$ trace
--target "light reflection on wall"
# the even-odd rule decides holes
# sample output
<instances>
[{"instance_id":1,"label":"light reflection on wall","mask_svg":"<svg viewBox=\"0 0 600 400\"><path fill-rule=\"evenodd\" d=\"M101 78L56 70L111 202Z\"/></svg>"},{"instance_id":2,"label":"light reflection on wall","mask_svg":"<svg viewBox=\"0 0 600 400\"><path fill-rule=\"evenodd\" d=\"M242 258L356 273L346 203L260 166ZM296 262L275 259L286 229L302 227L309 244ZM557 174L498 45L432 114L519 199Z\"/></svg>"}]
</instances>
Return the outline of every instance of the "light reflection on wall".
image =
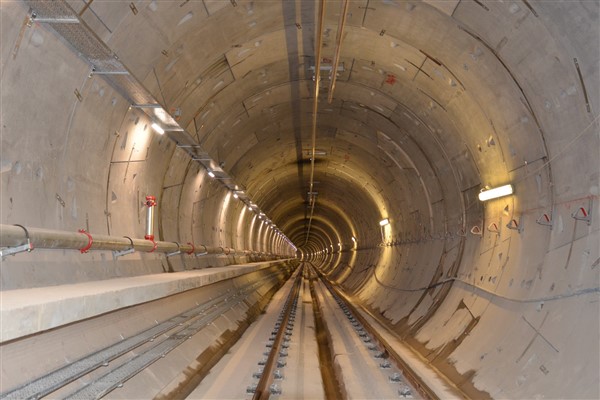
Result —
<instances>
[{"instance_id":1,"label":"light reflection on wall","mask_svg":"<svg viewBox=\"0 0 600 400\"><path fill-rule=\"evenodd\" d=\"M247 236L248 240L248 249L257 251L258 249L255 244L254 238L255 228L255 224L258 218L258 217L255 213L252 218Z\"/></svg>"},{"instance_id":2,"label":"light reflection on wall","mask_svg":"<svg viewBox=\"0 0 600 400\"><path fill-rule=\"evenodd\" d=\"M243 241L244 237L243 233L244 231L243 226L244 228L244 221L247 214L247 208L242 204L241 211L240 211L237 222L236 232L236 236L235 240L236 240L235 248L243 249L247 249L247 247Z\"/></svg>"},{"instance_id":3,"label":"light reflection on wall","mask_svg":"<svg viewBox=\"0 0 600 400\"><path fill-rule=\"evenodd\" d=\"M227 218L229 214L228 209L232 195L231 191L227 191L223 201L223 205L220 210L218 225L220 227L225 227L224 230L219 229L219 239L220 245L225 246L234 246L234 243L227 243Z\"/></svg>"}]
</instances>

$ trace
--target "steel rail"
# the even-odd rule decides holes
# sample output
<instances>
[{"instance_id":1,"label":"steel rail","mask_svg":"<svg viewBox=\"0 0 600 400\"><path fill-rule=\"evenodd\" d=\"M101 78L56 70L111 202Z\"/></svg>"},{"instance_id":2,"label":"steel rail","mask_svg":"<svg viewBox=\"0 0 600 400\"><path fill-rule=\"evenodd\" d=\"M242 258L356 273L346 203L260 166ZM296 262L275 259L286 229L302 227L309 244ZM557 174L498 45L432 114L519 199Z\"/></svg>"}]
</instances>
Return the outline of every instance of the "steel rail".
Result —
<instances>
[{"instance_id":1,"label":"steel rail","mask_svg":"<svg viewBox=\"0 0 600 400\"><path fill-rule=\"evenodd\" d=\"M194 254L198 255L217 254L236 256L263 255L268 257L275 256L281 258L289 258L283 255L277 255L249 250L240 250L224 247L212 247L204 245L180 244L176 242L158 241L143 239L93 234L82 230L78 232L51 230L36 228L26 228L21 226L1 224L0 229L0 247L17 247L31 242L31 250L36 248L51 249L66 249L79 250L83 253L92 250L104 250L121 251L133 249L137 251L176 254Z\"/></svg>"},{"instance_id":2,"label":"steel rail","mask_svg":"<svg viewBox=\"0 0 600 400\"><path fill-rule=\"evenodd\" d=\"M377 332L361 314L356 307L353 306L340 291L332 286L318 269L314 268L323 284L335 298L339 299L352 313L355 318L370 335L375 338L388 355L405 377L408 382L426 399L439 400L440 398L433 389L428 386L424 381L402 358L394 349L392 345L385 340L382 335Z\"/></svg>"},{"instance_id":3,"label":"steel rail","mask_svg":"<svg viewBox=\"0 0 600 400\"><path fill-rule=\"evenodd\" d=\"M298 272L291 290L283 309L284 310L277 334L274 340L262 373L253 396L253 400L268 400L271 394L269 388L274 378L273 374L276 368L276 364L281 348L285 334L286 328L288 324L293 306L299 295L300 287L302 280L303 267Z\"/></svg>"}]
</instances>

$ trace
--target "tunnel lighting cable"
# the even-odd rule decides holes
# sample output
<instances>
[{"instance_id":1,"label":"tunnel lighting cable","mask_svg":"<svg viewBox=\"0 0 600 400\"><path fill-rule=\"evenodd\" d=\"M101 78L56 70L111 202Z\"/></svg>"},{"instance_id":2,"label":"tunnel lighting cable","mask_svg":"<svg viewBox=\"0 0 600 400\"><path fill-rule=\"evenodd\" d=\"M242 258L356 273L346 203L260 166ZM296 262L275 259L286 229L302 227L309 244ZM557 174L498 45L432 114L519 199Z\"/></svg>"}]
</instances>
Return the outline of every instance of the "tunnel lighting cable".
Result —
<instances>
[{"instance_id":1,"label":"tunnel lighting cable","mask_svg":"<svg viewBox=\"0 0 600 400\"><path fill-rule=\"evenodd\" d=\"M600 117L600 114L595 116L587 126L583 129L565 145L561 146L561 148L555 154L539 167L532 171L526 174L513 183L517 183L522 181L537 173L547 166L557 158L566 152L578 140L597 122Z\"/></svg>"},{"instance_id":2,"label":"tunnel lighting cable","mask_svg":"<svg viewBox=\"0 0 600 400\"><path fill-rule=\"evenodd\" d=\"M548 301L561 300L559 299L574 297L591 293L600 293L600 287L595 287L582 289L569 293L561 294L539 298L533 299L517 299L504 296L472 283L468 282L457 277L450 277L428 286L411 289L405 289L387 285L381 281L377 275L376 269L373 274L375 280L379 285L392 290L404 292L414 292L425 291L450 282L457 282L485 293L497 298L512 302L525 303L535 303ZM369 268L368 266L365 270Z\"/></svg>"},{"instance_id":3,"label":"tunnel lighting cable","mask_svg":"<svg viewBox=\"0 0 600 400\"><path fill-rule=\"evenodd\" d=\"M316 200L316 196L314 194L314 175L316 151L316 136L317 122L318 100L320 80L321 53L323 40L322 35L324 20L325 4L325 0L320 0L319 17L319 21L317 33L316 59L315 62L315 77L314 96L312 120L312 141L311 164L310 181L308 197L309 203L311 208L310 213L306 236L305 245L308 244Z\"/></svg>"},{"instance_id":4,"label":"tunnel lighting cable","mask_svg":"<svg viewBox=\"0 0 600 400\"><path fill-rule=\"evenodd\" d=\"M337 71L339 63L340 56L343 38L343 31L345 26L347 13L348 11L349 0L344 0L341 6L342 11L341 12L338 24L338 28L336 38L336 46L335 50L333 64L332 62L331 76L328 94L328 103L331 104L333 99L333 95L337 78Z\"/></svg>"}]
</instances>

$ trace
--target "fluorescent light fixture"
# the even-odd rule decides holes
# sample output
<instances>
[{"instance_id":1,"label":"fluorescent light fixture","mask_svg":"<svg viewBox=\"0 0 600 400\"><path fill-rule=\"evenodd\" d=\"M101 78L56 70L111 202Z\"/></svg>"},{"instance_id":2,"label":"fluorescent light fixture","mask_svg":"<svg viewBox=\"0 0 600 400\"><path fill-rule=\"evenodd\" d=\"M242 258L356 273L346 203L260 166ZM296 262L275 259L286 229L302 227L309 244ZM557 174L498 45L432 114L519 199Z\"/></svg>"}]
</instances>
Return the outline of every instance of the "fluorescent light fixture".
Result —
<instances>
[{"instance_id":1,"label":"fluorescent light fixture","mask_svg":"<svg viewBox=\"0 0 600 400\"><path fill-rule=\"evenodd\" d=\"M215 178L215 174L211 171L208 171L208 175L212 178Z\"/></svg>"},{"instance_id":2,"label":"fluorescent light fixture","mask_svg":"<svg viewBox=\"0 0 600 400\"><path fill-rule=\"evenodd\" d=\"M480 201L485 201L513 194L513 186L509 184L502 186L483 191L479 193L478 197Z\"/></svg>"},{"instance_id":3,"label":"fluorescent light fixture","mask_svg":"<svg viewBox=\"0 0 600 400\"><path fill-rule=\"evenodd\" d=\"M386 219L382 219L379 223L379 225L383 227L384 226L389 225L389 223L390 223L388 218L384 218Z\"/></svg>"},{"instance_id":4,"label":"fluorescent light fixture","mask_svg":"<svg viewBox=\"0 0 600 400\"><path fill-rule=\"evenodd\" d=\"M356 242L356 238L354 237L352 237L352 240L355 244Z\"/></svg>"},{"instance_id":5,"label":"fluorescent light fixture","mask_svg":"<svg viewBox=\"0 0 600 400\"><path fill-rule=\"evenodd\" d=\"M152 129L154 129L157 133L162 135L165 132L163 128L156 123L152 123L151 125Z\"/></svg>"}]
</instances>

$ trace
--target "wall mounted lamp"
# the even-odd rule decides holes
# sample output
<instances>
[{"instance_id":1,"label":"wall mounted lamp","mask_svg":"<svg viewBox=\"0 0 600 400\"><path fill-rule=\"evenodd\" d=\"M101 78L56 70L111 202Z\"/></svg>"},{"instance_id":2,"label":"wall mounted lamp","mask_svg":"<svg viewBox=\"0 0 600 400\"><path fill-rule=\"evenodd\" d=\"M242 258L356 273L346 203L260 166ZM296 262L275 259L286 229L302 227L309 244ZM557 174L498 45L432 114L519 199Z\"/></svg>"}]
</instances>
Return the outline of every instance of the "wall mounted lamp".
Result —
<instances>
[{"instance_id":1,"label":"wall mounted lamp","mask_svg":"<svg viewBox=\"0 0 600 400\"><path fill-rule=\"evenodd\" d=\"M480 201L485 201L513 194L513 189L512 185L508 184L503 186L481 191L478 196Z\"/></svg>"}]
</instances>

